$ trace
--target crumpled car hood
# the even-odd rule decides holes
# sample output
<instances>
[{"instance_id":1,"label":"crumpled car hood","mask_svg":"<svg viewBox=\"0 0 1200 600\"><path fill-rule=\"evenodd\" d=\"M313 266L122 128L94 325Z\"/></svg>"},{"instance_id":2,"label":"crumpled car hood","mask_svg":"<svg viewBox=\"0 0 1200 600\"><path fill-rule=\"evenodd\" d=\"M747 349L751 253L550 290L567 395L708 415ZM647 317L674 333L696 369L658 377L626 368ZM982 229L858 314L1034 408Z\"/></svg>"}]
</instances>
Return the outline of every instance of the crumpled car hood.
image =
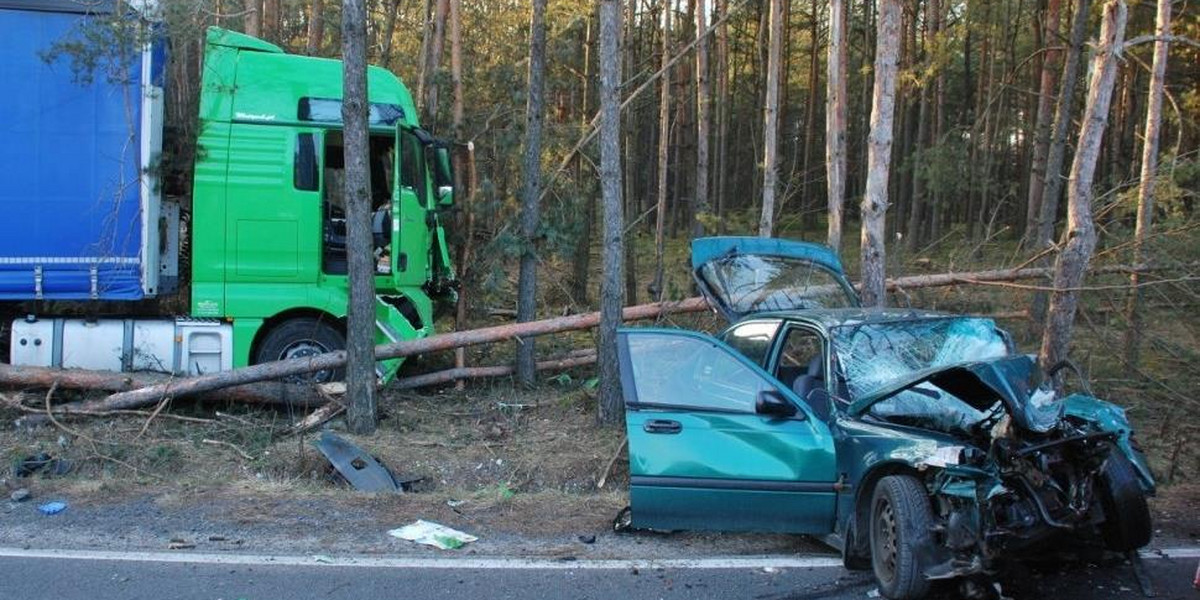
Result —
<instances>
[{"instance_id":1,"label":"crumpled car hood","mask_svg":"<svg viewBox=\"0 0 1200 600\"><path fill-rule=\"evenodd\" d=\"M1017 426L1034 431L1044 431L1056 423L1062 409L1059 403L1030 403L1040 381L1040 372L1032 357L1025 355L1015 355L988 360L945 365L911 373L904 377L900 377L854 401L849 408L850 415L859 415L877 403L926 382L933 384L979 410L986 410L998 400L1003 403Z\"/></svg>"}]
</instances>

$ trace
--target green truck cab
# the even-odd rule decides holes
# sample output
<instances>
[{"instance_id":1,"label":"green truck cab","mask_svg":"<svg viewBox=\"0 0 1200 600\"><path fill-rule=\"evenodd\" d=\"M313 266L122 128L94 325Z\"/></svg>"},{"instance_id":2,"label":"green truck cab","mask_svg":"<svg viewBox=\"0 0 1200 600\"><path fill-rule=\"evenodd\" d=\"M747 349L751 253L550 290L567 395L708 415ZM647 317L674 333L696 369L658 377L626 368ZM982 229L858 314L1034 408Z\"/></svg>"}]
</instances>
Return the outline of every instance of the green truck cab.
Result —
<instances>
[{"instance_id":1,"label":"green truck cab","mask_svg":"<svg viewBox=\"0 0 1200 600\"><path fill-rule=\"evenodd\" d=\"M346 263L341 107L342 71L341 61L287 54L272 44L235 32L209 28L204 60L192 207L191 316L226 319L233 323L233 366L304 356L341 348L349 291ZM411 93L393 73L375 66L369 68L371 194L376 248L377 342L425 337L433 331L434 301L453 295L454 276L439 211L454 202L447 148L419 128ZM388 361L379 374L392 375L399 361Z\"/></svg>"}]
</instances>

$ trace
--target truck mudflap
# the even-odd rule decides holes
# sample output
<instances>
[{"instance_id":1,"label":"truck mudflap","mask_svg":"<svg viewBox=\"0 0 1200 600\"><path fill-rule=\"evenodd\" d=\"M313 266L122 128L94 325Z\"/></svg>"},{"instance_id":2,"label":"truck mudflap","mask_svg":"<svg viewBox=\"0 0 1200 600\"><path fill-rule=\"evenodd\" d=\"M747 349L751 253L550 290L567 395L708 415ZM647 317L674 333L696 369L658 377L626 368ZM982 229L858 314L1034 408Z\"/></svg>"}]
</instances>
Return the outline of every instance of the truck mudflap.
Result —
<instances>
[{"instance_id":1,"label":"truck mudflap","mask_svg":"<svg viewBox=\"0 0 1200 600\"><path fill-rule=\"evenodd\" d=\"M376 296L375 301L376 344L383 344L425 337L427 333L427 328L417 329L414 325L397 307L402 305L407 299L402 296ZM394 379L399 368L403 362L403 358L381 360L376 363L376 369L377 375L382 384L386 385Z\"/></svg>"}]
</instances>

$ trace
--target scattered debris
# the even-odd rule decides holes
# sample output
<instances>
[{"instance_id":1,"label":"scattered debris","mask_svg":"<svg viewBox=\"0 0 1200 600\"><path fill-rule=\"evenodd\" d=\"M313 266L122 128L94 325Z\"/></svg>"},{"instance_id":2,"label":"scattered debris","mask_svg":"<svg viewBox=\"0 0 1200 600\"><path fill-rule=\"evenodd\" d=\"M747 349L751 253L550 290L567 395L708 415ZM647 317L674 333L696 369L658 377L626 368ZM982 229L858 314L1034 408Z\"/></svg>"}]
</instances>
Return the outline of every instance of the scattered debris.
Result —
<instances>
[{"instance_id":1,"label":"scattered debris","mask_svg":"<svg viewBox=\"0 0 1200 600\"><path fill-rule=\"evenodd\" d=\"M57 514L65 511L68 506L67 502L59 501L51 501L39 505L38 510L43 514L48 516Z\"/></svg>"},{"instance_id":2,"label":"scattered debris","mask_svg":"<svg viewBox=\"0 0 1200 600\"><path fill-rule=\"evenodd\" d=\"M325 564L331 564L334 562L333 558L327 555L320 554L312 556L313 561L318 563Z\"/></svg>"},{"instance_id":3,"label":"scattered debris","mask_svg":"<svg viewBox=\"0 0 1200 600\"><path fill-rule=\"evenodd\" d=\"M410 541L433 546L442 549L457 549L468 543L478 541L477 537L436 523L418 519L416 522L388 532L391 536Z\"/></svg>"},{"instance_id":4,"label":"scattered debris","mask_svg":"<svg viewBox=\"0 0 1200 600\"><path fill-rule=\"evenodd\" d=\"M591 534L587 535L581 535L577 537L579 541L584 544L594 544L596 541L596 536Z\"/></svg>"},{"instance_id":5,"label":"scattered debris","mask_svg":"<svg viewBox=\"0 0 1200 600\"><path fill-rule=\"evenodd\" d=\"M468 502L465 500L447 499L446 504L451 508L456 508L463 505Z\"/></svg>"},{"instance_id":6,"label":"scattered debris","mask_svg":"<svg viewBox=\"0 0 1200 600\"><path fill-rule=\"evenodd\" d=\"M12 502L22 502L27 500L32 496L28 489L24 488L20 488L10 493L10 498Z\"/></svg>"},{"instance_id":7,"label":"scattered debris","mask_svg":"<svg viewBox=\"0 0 1200 600\"><path fill-rule=\"evenodd\" d=\"M873 588L867 592L866 596L869 598L878 598L881 596L878 588Z\"/></svg>"},{"instance_id":8,"label":"scattered debris","mask_svg":"<svg viewBox=\"0 0 1200 600\"><path fill-rule=\"evenodd\" d=\"M181 538L174 538L169 541L166 549L173 550L195 549L195 544Z\"/></svg>"},{"instance_id":9,"label":"scattered debris","mask_svg":"<svg viewBox=\"0 0 1200 600\"><path fill-rule=\"evenodd\" d=\"M387 491L403 493L402 488L390 471L376 459L352 443L329 431L325 431L314 445L327 458L336 471L357 490L371 492L382 492Z\"/></svg>"},{"instance_id":10,"label":"scattered debris","mask_svg":"<svg viewBox=\"0 0 1200 600\"><path fill-rule=\"evenodd\" d=\"M761 569L763 573L768 574L777 574L783 570L777 567L767 566Z\"/></svg>"},{"instance_id":11,"label":"scattered debris","mask_svg":"<svg viewBox=\"0 0 1200 600\"><path fill-rule=\"evenodd\" d=\"M212 542L220 542L227 541L228 537L221 535L210 535L207 539Z\"/></svg>"},{"instance_id":12,"label":"scattered debris","mask_svg":"<svg viewBox=\"0 0 1200 600\"><path fill-rule=\"evenodd\" d=\"M70 461L55 458L47 453L44 452L24 458L14 467L14 475L19 478L29 477L40 472L50 476L64 475L70 472L73 466Z\"/></svg>"}]
</instances>

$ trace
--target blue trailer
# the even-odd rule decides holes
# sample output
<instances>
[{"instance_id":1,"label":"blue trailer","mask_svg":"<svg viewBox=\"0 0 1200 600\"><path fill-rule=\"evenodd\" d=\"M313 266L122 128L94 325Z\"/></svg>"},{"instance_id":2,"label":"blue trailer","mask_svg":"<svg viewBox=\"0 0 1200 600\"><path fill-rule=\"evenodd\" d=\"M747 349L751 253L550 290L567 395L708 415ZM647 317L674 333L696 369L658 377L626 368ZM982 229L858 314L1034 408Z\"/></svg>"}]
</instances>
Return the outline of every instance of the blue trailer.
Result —
<instances>
[{"instance_id":1,"label":"blue trailer","mask_svg":"<svg viewBox=\"0 0 1200 600\"><path fill-rule=\"evenodd\" d=\"M112 68L76 74L66 56L54 60L46 53L55 43L83 30L93 19L112 18L113 3L60 0L0 0L0 77L5 90L0 99L0 217L0 301L72 300L133 301L171 292L176 280L174 253L164 251L163 205L156 171L162 144L163 79L165 58L162 44L148 43Z\"/></svg>"}]
</instances>

